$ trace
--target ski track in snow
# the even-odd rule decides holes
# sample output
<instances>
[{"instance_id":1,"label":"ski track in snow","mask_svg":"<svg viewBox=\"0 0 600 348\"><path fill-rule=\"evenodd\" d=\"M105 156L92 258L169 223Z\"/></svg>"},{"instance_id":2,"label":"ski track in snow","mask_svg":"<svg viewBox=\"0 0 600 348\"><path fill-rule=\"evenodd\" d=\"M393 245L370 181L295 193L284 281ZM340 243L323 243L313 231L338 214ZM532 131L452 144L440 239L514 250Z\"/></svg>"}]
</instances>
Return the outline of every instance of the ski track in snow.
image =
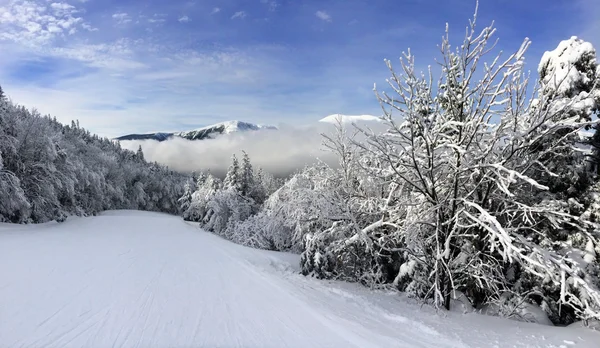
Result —
<instances>
[{"instance_id":1,"label":"ski track in snow","mask_svg":"<svg viewBox=\"0 0 600 348\"><path fill-rule=\"evenodd\" d=\"M436 312L396 293L369 290L358 285L303 277L297 273L298 256L250 249L231 243L171 216L153 213L119 211L88 218L71 218L63 224L52 223L33 226L0 225L0 347L311 347L562 347L599 347L600 333L580 328L558 328L517 322L474 314Z\"/></svg>"}]
</instances>

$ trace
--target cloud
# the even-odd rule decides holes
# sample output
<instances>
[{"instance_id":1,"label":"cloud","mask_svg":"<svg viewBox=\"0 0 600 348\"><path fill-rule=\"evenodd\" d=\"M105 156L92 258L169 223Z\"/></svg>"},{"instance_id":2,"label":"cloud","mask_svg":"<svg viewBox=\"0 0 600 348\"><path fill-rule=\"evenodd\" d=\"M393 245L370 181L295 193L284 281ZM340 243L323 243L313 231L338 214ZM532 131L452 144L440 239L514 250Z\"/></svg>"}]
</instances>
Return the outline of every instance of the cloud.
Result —
<instances>
[{"instance_id":1,"label":"cloud","mask_svg":"<svg viewBox=\"0 0 600 348\"><path fill-rule=\"evenodd\" d=\"M115 71L130 71L146 67L147 66L134 58L133 48L137 45L136 41L125 39L120 39L111 43L95 44L80 44L68 47L54 47L44 52L50 56L69 59L81 62L86 64L90 67L99 68L103 68Z\"/></svg>"},{"instance_id":2,"label":"cloud","mask_svg":"<svg viewBox=\"0 0 600 348\"><path fill-rule=\"evenodd\" d=\"M315 33L301 25L296 28L302 34L300 42L266 42L254 25L241 32L218 21L200 21L193 15L208 14L212 7L192 8L154 7L151 13L145 5L111 8L97 7L98 2L89 2L89 8L82 7L77 1L45 0L0 0L1 11L15 12L13 4L25 4L33 8L43 8L40 16L58 14L82 19L77 22L77 34L71 35L64 28L62 34L50 33L51 38L41 44L29 39L29 31L13 24L8 26L4 16L0 16L0 35L12 32L4 28L17 28L14 41L0 40L0 52L11 52L0 56L0 81L9 97L22 105L38 108L41 113L54 115L63 123L78 118L82 126L99 135L112 137L129 133L191 129L207 124L235 119L276 124L280 122L303 123L333 113L374 113L379 108L371 90L372 83L379 80L373 75L368 64L356 64L355 54L335 55L341 46L331 37L309 50L299 49L296 44L313 40ZM164 15L152 14L167 11L169 17L164 26L150 34L144 32L146 27L155 28L156 24L147 24L149 19L165 19ZM140 26L127 25L127 30L113 28L118 21L140 21ZM186 14L194 19L189 25L168 25ZM361 46L360 53L369 51L358 36L354 46ZM308 25L314 18L301 16L297 19ZM298 17L288 11L277 14L283 16ZM31 18L36 11L20 10ZM263 12L267 12L267 5L257 2ZM235 12L223 9L222 13L230 16ZM377 67L385 73L385 66L377 62ZM24 64L29 60L36 60L40 64ZM322 58L336 56L335 60ZM274 22L265 25L281 25ZM297 59L299 51L303 59Z\"/></svg>"},{"instance_id":3,"label":"cloud","mask_svg":"<svg viewBox=\"0 0 600 348\"><path fill-rule=\"evenodd\" d=\"M0 40L6 40L14 42L30 47L34 47L47 44L51 42L56 38L75 34L78 28L85 24L82 17L78 16L79 11L74 6L61 2L56 2L48 4L40 2L35 2L23 0L8 1L6 5L0 7Z\"/></svg>"},{"instance_id":4,"label":"cloud","mask_svg":"<svg viewBox=\"0 0 600 348\"><path fill-rule=\"evenodd\" d=\"M280 5L276 2L278 1L270 0L261 0L261 3L266 4L270 12L274 12L277 8Z\"/></svg>"},{"instance_id":5,"label":"cloud","mask_svg":"<svg viewBox=\"0 0 600 348\"><path fill-rule=\"evenodd\" d=\"M112 16L113 19L119 24L126 24L131 22L132 20L128 13L122 12L118 12L120 13L114 13Z\"/></svg>"},{"instance_id":6,"label":"cloud","mask_svg":"<svg viewBox=\"0 0 600 348\"><path fill-rule=\"evenodd\" d=\"M219 13L221 10L219 7L216 7L211 11L211 15Z\"/></svg>"},{"instance_id":7,"label":"cloud","mask_svg":"<svg viewBox=\"0 0 600 348\"><path fill-rule=\"evenodd\" d=\"M186 23L191 21L191 19L186 15L179 17L178 20L180 23Z\"/></svg>"},{"instance_id":8,"label":"cloud","mask_svg":"<svg viewBox=\"0 0 600 348\"><path fill-rule=\"evenodd\" d=\"M317 11L315 14L317 18L318 18L322 20L327 22L331 22L332 20L331 16L326 12L324 11Z\"/></svg>"},{"instance_id":9,"label":"cloud","mask_svg":"<svg viewBox=\"0 0 600 348\"><path fill-rule=\"evenodd\" d=\"M245 11L237 11L239 12L235 12L232 16L231 19L238 19L236 18L242 19L246 17L247 15Z\"/></svg>"},{"instance_id":10,"label":"cloud","mask_svg":"<svg viewBox=\"0 0 600 348\"><path fill-rule=\"evenodd\" d=\"M177 171L188 172L209 170L216 175L223 176L229 165L232 154L241 155L242 150L247 152L251 159L253 166L261 168L277 176L287 176L308 165L321 161L335 166L337 160L333 154L324 148L322 134L333 134L335 129L331 124L317 123L303 127L284 125L280 125L278 130L264 130L251 132L235 133L208 140L192 141L177 138L162 142L149 140L143 141L121 141L121 147L135 151L141 144L146 160L162 163ZM385 129L379 124L369 123L369 126L375 127L379 130ZM354 126L348 125L351 134Z\"/></svg>"},{"instance_id":11,"label":"cloud","mask_svg":"<svg viewBox=\"0 0 600 348\"><path fill-rule=\"evenodd\" d=\"M94 27L89 24L85 23L84 23L81 25L83 29L91 32L94 31L98 31L99 29Z\"/></svg>"}]
</instances>

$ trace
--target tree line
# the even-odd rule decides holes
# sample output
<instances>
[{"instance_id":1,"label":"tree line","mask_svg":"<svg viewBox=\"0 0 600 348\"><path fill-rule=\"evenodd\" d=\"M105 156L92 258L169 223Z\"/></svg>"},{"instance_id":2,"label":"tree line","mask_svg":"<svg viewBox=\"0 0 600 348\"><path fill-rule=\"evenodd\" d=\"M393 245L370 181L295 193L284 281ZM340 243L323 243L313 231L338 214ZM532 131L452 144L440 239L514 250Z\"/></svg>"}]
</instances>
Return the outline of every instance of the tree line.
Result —
<instances>
[{"instance_id":1,"label":"tree line","mask_svg":"<svg viewBox=\"0 0 600 348\"><path fill-rule=\"evenodd\" d=\"M156 163L147 163L140 148L137 153L122 149L118 142L92 134L74 122L70 125L63 125L54 118L40 115L36 110L30 110L9 101L0 87L0 222L27 223L37 223L55 220L62 221L69 215L93 215L105 210L116 209L135 209L165 212L174 214L178 213L177 199L181 196L187 176L173 171Z\"/></svg>"}]
</instances>

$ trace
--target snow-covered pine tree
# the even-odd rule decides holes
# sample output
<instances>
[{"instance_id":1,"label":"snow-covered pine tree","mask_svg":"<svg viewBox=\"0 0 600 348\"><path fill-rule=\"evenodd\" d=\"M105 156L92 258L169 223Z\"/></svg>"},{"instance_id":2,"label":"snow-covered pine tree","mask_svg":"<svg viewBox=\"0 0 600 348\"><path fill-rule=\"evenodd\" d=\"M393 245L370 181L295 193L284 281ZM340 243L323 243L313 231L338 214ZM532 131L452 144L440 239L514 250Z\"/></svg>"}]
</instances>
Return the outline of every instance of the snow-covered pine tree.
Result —
<instances>
[{"instance_id":1,"label":"snow-covered pine tree","mask_svg":"<svg viewBox=\"0 0 600 348\"><path fill-rule=\"evenodd\" d=\"M253 177L254 186L251 191L250 195L253 199L257 205L261 206L267 198L271 192L269 192L269 183L273 180L272 176L269 176L267 172L266 174L263 169L259 167L258 170L254 171L254 179Z\"/></svg>"},{"instance_id":2,"label":"snow-covered pine tree","mask_svg":"<svg viewBox=\"0 0 600 348\"><path fill-rule=\"evenodd\" d=\"M140 144L136 153L136 156L137 160L141 162L145 162L145 159L142 147Z\"/></svg>"},{"instance_id":3,"label":"snow-covered pine tree","mask_svg":"<svg viewBox=\"0 0 600 348\"><path fill-rule=\"evenodd\" d=\"M226 189L232 188L238 190L240 189L240 182L241 184L240 175L240 168L238 160L235 154L232 155L231 163L226 174L226 176L223 182L223 187Z\"/></svg>"},{"instance_id":4,"label":"snow-covered pine tree","mask_svg":"<svg viewBox=\"0 0 600 348\"><path fill-rule=\"evenodd\" d=\"M158 165L137 161L135 152L122 149L119 144L109 139L99 137L80 127L77 121L68 126L62 125L53 118L14 104L5 98L0 101L0 153L2 154L0 176L0 220L15 222L44 222L52 220L62 221L68 214L83 215L94 214L107 209L142 209L177 213L177 200L181 195L186 176L175 173Z\"/></svg>"},{"instance_id":5,"label":"snow-covered pine tree","mask_svg":"<svg viewBox=\"0 0 600 348\"><path fill-rule=\"evenodd\" d=\"M255 189L254 173L253 168L248 155L245 151L241 151L243 152L242 164L240 168L240 171L238 175L240 182L239 186L240 188L240 193L244 196L250 196Z\"/></svg>"},{"instance_id":6,"label":"snow-covered pine tree","mask_svg":"<svg viewBox=\"0 0 600 348\"><path fill-rule=\"evenodd\" d=\"M192 195L196 190L196 184L191 177L190 179L188 179L184 186L184 190L183 194L178 200L179 206L179 210L182 215L186 212L187 212L189 208L192 201ZM186 220L186 216L182 216L185 218Z\"/></svg>"},{"instance_id":7,"label":"snow-covered pine tree","mask_svg":"<svg viewBox=\"0 0 600 348\"><path fill-rule=\"evenodd\" d=\"M215 177L209 171L205 174L201 172L198 176L196 189L192 194L189 208L182 213L185 220L200 222L202 225L206 219L209 212L207 208L209 202L212 198L221 188L221 184L219 179Z\"/></svg>"}]
</instances>

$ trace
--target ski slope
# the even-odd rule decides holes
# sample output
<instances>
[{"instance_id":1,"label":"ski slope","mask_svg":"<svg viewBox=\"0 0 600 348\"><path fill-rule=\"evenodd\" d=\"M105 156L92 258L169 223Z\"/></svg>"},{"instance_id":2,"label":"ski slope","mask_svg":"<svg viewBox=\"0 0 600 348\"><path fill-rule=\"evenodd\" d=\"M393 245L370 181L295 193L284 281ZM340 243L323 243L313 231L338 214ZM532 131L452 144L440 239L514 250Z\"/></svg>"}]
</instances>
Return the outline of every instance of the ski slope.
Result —
<instances>
[{"instance_id":1,"label":"ski slope","mask_svg":"<svg viewBox=\"0 0 600 348\"><path fill-rule=\"evenodd\" d=\"M72 218L61 224L52 223L33 226L0 224L0 347L338 347L599 347L600 334L587 329L559 328L512 321L474 314L438 313L426 306L422 307L396 293L374 292L355 284L317 280L297 274L298 256L250 249L230 243L173 217L161 214L123 211L106 213L98 217Z\"/></svg>"}]
</instances>

